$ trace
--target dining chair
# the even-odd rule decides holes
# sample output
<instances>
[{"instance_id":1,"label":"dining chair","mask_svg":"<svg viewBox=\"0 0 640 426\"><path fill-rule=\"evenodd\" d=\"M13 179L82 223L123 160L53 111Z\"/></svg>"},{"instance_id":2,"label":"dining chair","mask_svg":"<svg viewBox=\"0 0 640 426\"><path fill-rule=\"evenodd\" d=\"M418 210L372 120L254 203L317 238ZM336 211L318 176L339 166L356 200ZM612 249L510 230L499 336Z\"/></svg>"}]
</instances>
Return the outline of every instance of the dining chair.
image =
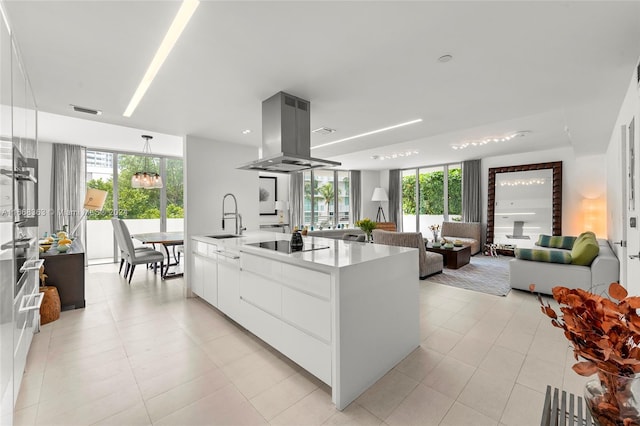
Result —
<instances>
[{"instance_id":1,"label":"dining chair","mask_svg":"<svg viewBox=\"0 0 640 426\"><path fill-rule=\"evenodd\" d=\"M157 271L157 263L160 263L160 270L163 271L164 267L164 254L159 251L151 249L145 250L140 250L136 251L127 226L123 220L117 219L119 223L123 241L124 254L125 254L128 264L125 270L125 277L126 279L128 274L128 281L130 284L136 265L142 264L154 264L154 271Z\"/></svg>"},{"instance_id":2,"label":"dining chair","mask_svg":"<svg viewBox=\"0 0 640 426\"><path fill-rule=\"evenodd\" d=\"M120 222L118 218L112 218L111 220L114 231L115 238L120 251L120 261L119 274L123 273L122 272L123 266L126 260L125 249L125 245L122 233ZM144 247L135 247L135 251L139 251L152 250L152 248L142 246ZM129 268L129 265L127 261L127 268L124 270L127 272Z\"/></svg>"}]
</instances>

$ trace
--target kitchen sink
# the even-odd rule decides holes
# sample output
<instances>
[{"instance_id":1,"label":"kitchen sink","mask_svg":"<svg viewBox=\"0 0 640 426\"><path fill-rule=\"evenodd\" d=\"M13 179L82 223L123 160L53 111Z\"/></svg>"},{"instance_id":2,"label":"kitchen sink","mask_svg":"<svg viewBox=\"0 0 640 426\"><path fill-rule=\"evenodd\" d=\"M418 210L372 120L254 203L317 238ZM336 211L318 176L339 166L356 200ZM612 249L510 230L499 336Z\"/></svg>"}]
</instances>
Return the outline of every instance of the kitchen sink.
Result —
<instances>
[{"instance_id":1,"label":"kitchen sink","mask_svg":"<svg viewBox=\"0 0 640 426\"><path fill-rule=\"evenodd\" d=\"M221 239L237 238L241 238L243 237L242 235L230 234L220 234L216 235L211 235L207 236L208 238Z\"/></svg>"}]
</instances>

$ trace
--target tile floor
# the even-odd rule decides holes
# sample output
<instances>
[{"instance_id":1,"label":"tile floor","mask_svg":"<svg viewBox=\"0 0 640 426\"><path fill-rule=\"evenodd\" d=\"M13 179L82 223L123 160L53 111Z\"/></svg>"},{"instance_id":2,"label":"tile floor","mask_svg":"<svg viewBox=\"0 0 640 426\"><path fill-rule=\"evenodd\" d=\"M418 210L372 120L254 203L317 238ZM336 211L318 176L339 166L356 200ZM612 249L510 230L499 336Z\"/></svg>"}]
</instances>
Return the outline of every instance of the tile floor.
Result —
<instances>
[{"instance_id":1,"label":"tile floor","mask_svg":"<svg viewBox=\"0 0 640 426\"><path fill-rule=\"evenodd\" d=\"M60 319L44 326L34 338L15 415L16 425L262 425L538 425L547 383L581 395L585 380L571 371L571 352L561 332L550 325L540 311L536 298L529 294L513 290L507 297L498 297L421 281L421 346L340 413L332 406L329 388L201 300L183 298L183 279L163 280L144 270L137 271L130 287L117 273L117 265L89 266L86 275L86 309L63 312Z\"/></svg>"}]
</instances>

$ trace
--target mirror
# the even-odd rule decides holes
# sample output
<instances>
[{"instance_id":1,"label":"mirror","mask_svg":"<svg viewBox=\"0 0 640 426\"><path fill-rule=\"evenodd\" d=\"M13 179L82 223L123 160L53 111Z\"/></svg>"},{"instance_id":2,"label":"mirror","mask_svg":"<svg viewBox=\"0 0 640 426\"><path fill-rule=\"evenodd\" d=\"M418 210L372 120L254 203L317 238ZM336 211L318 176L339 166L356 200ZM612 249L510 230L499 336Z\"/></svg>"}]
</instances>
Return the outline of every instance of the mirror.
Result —
<instances>
[{"instance_id":1,"label":"mirror","mask_svg":"<svg viewBox=\"0 0 640 426\"><path fill-rule=\"evenodd\" d=\"M487 227L487 243L511 245L523 248L533 247L540 234L553 235L561 235L562 183L562 162L551 162L525 165L493 168L489 169Z\"/></svg>"}]
</instances>

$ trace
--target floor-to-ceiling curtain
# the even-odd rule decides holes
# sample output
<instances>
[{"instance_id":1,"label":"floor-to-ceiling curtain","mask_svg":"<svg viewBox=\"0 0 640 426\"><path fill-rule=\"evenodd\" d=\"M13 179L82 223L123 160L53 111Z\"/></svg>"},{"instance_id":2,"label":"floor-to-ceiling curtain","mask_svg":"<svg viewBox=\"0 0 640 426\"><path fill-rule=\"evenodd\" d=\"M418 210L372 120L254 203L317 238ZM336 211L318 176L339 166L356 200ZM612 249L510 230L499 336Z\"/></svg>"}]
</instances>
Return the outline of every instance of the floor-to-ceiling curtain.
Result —
<instances>
[{"instance_id":1,"label":"floor-to-ceiling curtain","mask_svg":"<svg viewBox=\"0 0 640 426\"><path fill-rule=\"evenodd\" d=\"M464 222L480 222L481 218L481 160L467 160L462 163L462 218Z\"/></svg>"},{"instance_id":2,"label":"floor-to-ceiling curtain","mask_svg":"<svg viewBox=\"0 0 640 426\"><path fill-rule=\"evenodd\" d=\"M290 179L289 198L290 202L289 223L291 230L296 226L300 227L304 225L304 220L303 203L304 199L303 188L303 172L297 172L289 175Z\"/></svg>"},{"instance_id":3,"label":"floor-to-ceiling curtain","mask_svg":"<svg viewBox=\"0 0 640 426\"><path fill-rule=\"evenodd\" d=\"M58 144L53 144L51 192L51 204L54 210L51 216L51 231L62 230L66 225L69 232L81 221L83 213L83 207L86 188L86 174L85 170L86 160L85 154L86 148L78 145ZM75 233L84 243L84 229L81 225Z\"/></svg>"},{"instance_id":4,"label":"floor-to-ceiling curtain","mask_svg":"<svg viewBox=\"0 0 640 426\"><path fill-rule=\"evenodd\" d=\"M351 209L351 223L355 223L357 221L361 219L361 171L351 171L350 174L350 200L349 198Z\"/></svg>"},{"instance_id":5,"label":"floor-to-ceiling curtain","mask_svg":"<svg viewBox=\"0 0 640 426\"><path fill-rule=\"evenodd\" d=\"M389 220L396 224L397 231L402 231L402 224L401 199L402 195L401 191L400 170L398 169L389 170Z\"/></svg>"}]
</instances>

